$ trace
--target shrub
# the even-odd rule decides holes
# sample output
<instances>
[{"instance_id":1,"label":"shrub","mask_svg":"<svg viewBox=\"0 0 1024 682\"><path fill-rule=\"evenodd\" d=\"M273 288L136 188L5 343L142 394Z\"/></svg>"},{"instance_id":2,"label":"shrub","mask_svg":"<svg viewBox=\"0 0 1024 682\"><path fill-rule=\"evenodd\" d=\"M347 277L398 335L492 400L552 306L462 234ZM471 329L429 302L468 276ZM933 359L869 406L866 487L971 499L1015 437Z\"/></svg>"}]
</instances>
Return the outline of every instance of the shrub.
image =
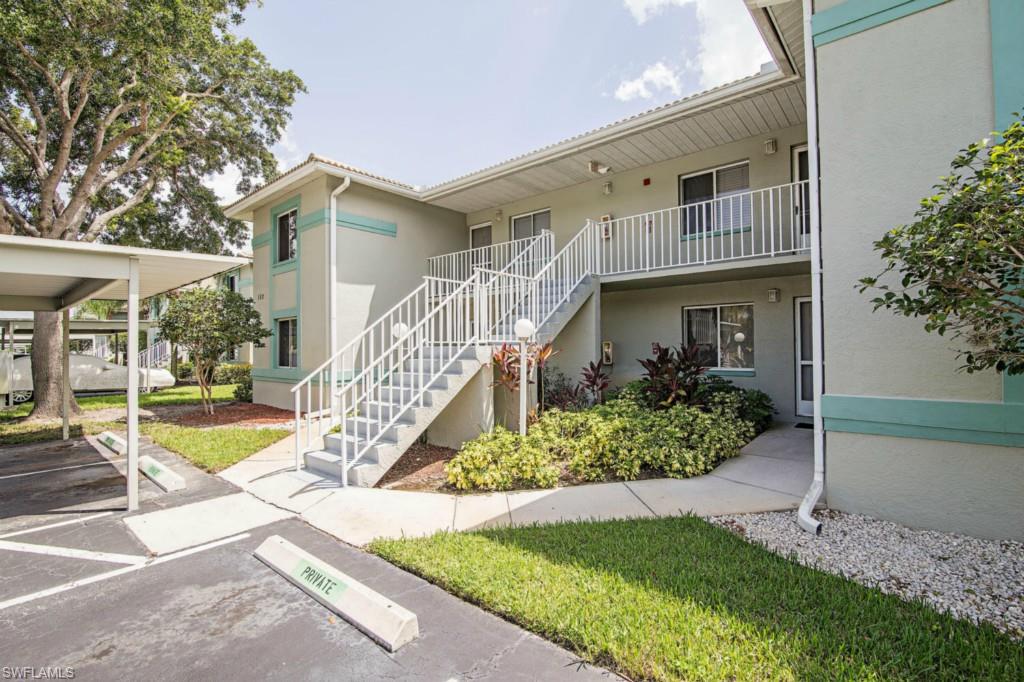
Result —
<instances>
[{"instance_id":1,"label":"shrub","mask_svg":"<svg viewBox=\"0 0 1024 682\"><path fill-rule=\"evenodd\" d=\"M741 419L751 422L754 426L756 434L760 434L772 425L773 416L776 412L772 400L768 394L758 389L747 389L736 386L724 378L713 376L705 376L698 390L700 402L705 403L709 401L716 395L724 393L732 394L738 396L738 414Z\"/></svg>"},{"instance_id":2,"label":"shrub","mask_svg":"<svg viewBox=\"0 0 1024 682\"><path fill-rule=\"evenodd\" d=\"M518 487L554 487L563 468L574 479L588 481L637 479L644 470L675 479L705 474L726 458L734 456L754 434L754 425L738 416L741 400L738 393L723 391L710 396L705 407L675 405L666 409L654 410L621 394L602 405L579 411L547 410L524 438L500 428L467 443L446 467L449 482L458 489L506 490Z\"/></svg>"},{"instance_id":3,"label":"shrub","mask_svg":"<svg viewBox=\"0 0 1024 682\"><path fill-rule=\"evenodd\" d=\"M701 378L708 369L701 360L700 348L696 345L677 348L663 346L658 343L652 343L653 357L639 361L645 373L642 385L649 394L649 401L653 406L668 407L676 403L693 404L697 398L696 394Z\"/></svg>"},{"instance_id":4,"label":"shrub","mask_svg":"<svg viewBox=\"0 0 1024 682\"><path fill-rule=\"evenodd\" d=\"M222 363L215 368L213 375L213 385L238 384L248 377L251 385L251 365L244 363Z\"/></svg>"},{"instance_id":5,"label":"shrub","mask_svg":"<svg viewBox=\"0 0 1024 682\"><path fill-rule=\"evenodd\" d=\"M446 465L447 481L457 489L466 490L472 489L494 491L536 487L543 488L552 487L558 482L559 468L555 466L549 453L502 427L497 425L493 432L483 434L472 441L467 442L456 456Z\"/></svg>"},{"instance_id":6,"label":"shrub","mask_svg":"<svg viewBox=\"0 0 1024 682\"><path fill-rule=\"evenodd\" d=\"M253 399L253 383L251 373L250 373L240 378L234 390L234 399L241 402L247 402L251 403Z\"/></svg>"},{"instance_id":7,"label":"shrub","mask_svg":"<svg viewBox=\"0 0 1024 682\"><path fill-rule=\"evenodd\" d=\"M178 362L177 373L177 380L186 382L194 380L194 366L192 362L188 361Z\"/></svg>"},{"instance_id":8,"label":"shrub","mask_svg":"<svg viewBox=\"0 0 1024 682\"><path fill-rule=\"evenodd\" d=\"M560 371L547 367L542 370L543 409L553 408L565 411L575 411L588 407L590 402L583 388Z\"/></svg>"}]
</instances>

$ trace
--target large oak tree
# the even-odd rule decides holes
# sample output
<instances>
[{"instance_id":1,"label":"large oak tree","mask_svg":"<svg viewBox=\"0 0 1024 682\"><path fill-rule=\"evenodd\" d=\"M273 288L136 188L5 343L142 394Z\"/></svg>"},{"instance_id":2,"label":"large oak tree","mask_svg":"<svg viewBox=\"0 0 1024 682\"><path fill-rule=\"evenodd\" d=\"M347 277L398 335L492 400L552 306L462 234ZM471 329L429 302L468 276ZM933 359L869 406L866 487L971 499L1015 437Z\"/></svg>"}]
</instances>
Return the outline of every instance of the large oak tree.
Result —
<instances>
[{"instance_id":1,"label":"large oak tree","mask_svg":"<svg viewBox=\"0 0 1024 682\"><path fill-rule=\"evenodd\" d=\"M252 42L232 34L250 0L0 0L0 233L55 239L94 241L98 239L216 253L241 244L245 234L240 222L226 220L206 182L233 164L242 172L237 189L245 193L254 181L270 179L278 170L270 147L279 140L296 94L305 88L292 71L274 69ZM32 352L35 416L56 415L60 406L60 321L57 312L36 312Z\"/></svg>"}]
</instances>

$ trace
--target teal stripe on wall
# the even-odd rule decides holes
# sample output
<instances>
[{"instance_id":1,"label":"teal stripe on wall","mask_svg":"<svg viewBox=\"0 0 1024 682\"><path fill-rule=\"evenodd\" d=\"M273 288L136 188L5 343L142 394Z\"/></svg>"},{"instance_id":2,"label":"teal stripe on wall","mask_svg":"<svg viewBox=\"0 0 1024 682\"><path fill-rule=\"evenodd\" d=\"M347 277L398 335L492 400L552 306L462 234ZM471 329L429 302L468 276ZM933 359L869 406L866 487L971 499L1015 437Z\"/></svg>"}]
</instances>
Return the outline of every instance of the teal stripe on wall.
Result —
<instances>
[{"instance_id":1,"label":"teal stripe on wall","mask_svg":"<svg viewBox=\"0 0 1024 682\"><path fill-rule=\"evenodd\" d=\"M1024 113L1024 3L1020 0L990 0L995 128L1002 131L1009 126L1015 112ZM1024 375L1011 376L1003 374L1003 401L1013 403L1024 403Z\"/></svg>"},{"instance_id":2,"label":"teal stripe on wall","mask_svg":"<svg viewBox=\"0 0 1024 682\"><path fill-rule=\"evenodd\" d=\"M252 240L252 245L254 249L257 248L270 245L271 237L272 230L269 230L261 234L254 236Z\"/></svg>"},{"instance_id":3,"label":"teal stripe on wall","mask_svg":"<svg viewBox=\"0 0 1024 682\"><path fill-rule=\"evenodd\" d=\"M838 395L823 395L821 405L826 431L834 431L1006 446L1024 447L1024 405L989 402L976 402Z\"/></svg>"},{"instance_id":4,"label":"teal stripe on wall","mask_svg":"<svg viewBox=\"0 0 1024 682\"><path fill-rule=\"evenodd\" d=\"M336 224L341 227L369 232L376 234L392 237L397 237L397 225L394 223L349 213L342 211L338 211Z\"/></svg>"},{"instance_id":5,"label":"teal stripe on wall","mask_svg":"<svg viewBox=\"0 0 1024 682\"><path fill-rule=\"evenodd\" d=\"M843 3L814 14L812 18L812 33L815 46L823 45L887 23L914 13L948 2L950 0L847 0Z\"/></svg>"}]
</instances>

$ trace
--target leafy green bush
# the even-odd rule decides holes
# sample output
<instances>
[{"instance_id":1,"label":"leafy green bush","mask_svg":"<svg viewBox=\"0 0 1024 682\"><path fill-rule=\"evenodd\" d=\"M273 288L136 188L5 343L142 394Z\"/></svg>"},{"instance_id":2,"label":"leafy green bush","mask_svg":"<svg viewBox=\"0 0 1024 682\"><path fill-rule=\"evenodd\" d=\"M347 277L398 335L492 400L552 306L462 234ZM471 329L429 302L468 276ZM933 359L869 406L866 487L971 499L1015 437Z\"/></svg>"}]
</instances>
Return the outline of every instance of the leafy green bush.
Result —
<instances>
[{"instance_id":1,"label":"leafy green bush","mask_svg":"<svg viewBox=\"0 0 1024 682\"><path fill-rule=\"evenodd\" d=\"M215 368L213 375L213 385L238 384L248 377L251 385L251 365L244 363L222 363Z\"/></svg>"},{"instance_id":2,"label":"leafy green bush","mask_svg":"<svg viewBox=\"0 0 1024 682\"><path fill-rule=\"evenodd\" d=\"M525 438L501 428L468 442L446 467L449 483L460 489L495 490L529 487L554 487L563 471L569 479L586 481L615 480L635 480L643 471L670 477L683 478L707 473L725 459L734 456L754 434L754 424L739 417L741 398L737 393L723 391L709 397L706 406L700 407L678 404L666 409L654 410L634 399L644 395L623 396L621 390L619 396L601 405L578 411L547 410Z\"/></svg>"},{"instance_id":3,"label":"leafy green bush","mask_svg":"<svg viewBox=\"0 0 1024 682\"><path fill-rule=\"evenodd\" d=\"M776 412L772 400L768 394L758 389L747 389L736 386L724 378L715 376L706 376L698 390L700 402L704 403L710 401L713 396L723 393L732 394L738 396L738 414L741 419L751 422L755 428L756 434L760 434L772 425L773 416Z\"/></svg>"},{"instance_id":4,"label":"leafy green bush","mask_svg":"<svg viewBox=\"0 0 1024 682\"><path fill-rule=\"evenodd\" d=\"M238 381L233 393L235 400L242 402L247 402L251 403L253 399L253 381L252 381L251 373L244 376Z\"/></svg>"},{"instance_id":5,"label":"leafy green bush","mask_svg":"<svg viewBox=\"0 0 1024 682\"><path fill-rule=\"evenodd\" d=\"M185 382L194 381L194 366L192 362L188 361L178 362L177 371L177 380Z\"/></svg>"},{"instance_id":6,"label":"leafy green bush","mask_svg":"<svg viewBox=\"0 0 1024 682\"><path fill-rule=\"evenodd\" d=\"M493 432L483 434L472 441L467 442L456 457L451 460L445 468L449 483L460 490L507 490L515 488L552 487L558 482L559 468L554 464L549 452L535 446L534 442L509 431L501 426L496 426Z\"/></svg>"}]
</instances>

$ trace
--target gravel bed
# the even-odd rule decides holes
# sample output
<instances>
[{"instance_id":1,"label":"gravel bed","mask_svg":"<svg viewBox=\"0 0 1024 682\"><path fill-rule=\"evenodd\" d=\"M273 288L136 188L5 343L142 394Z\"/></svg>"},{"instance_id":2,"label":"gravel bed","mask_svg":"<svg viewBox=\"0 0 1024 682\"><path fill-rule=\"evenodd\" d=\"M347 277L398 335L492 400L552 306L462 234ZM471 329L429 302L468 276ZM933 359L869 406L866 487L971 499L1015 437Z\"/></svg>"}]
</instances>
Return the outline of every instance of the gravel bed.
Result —
<instances>
[{"instance_id":1,"label":"gravel bed","mask_svg":"<svg viewBox=\"0 0 1024 682\"><path fill-rule=\"evenodd\" d=\"M821 536L815 537L798 528L795 512L775 512L714 517L709 520L783 555L793 555L802 564L836 574L908 600L920 599L936 609L975 623L985 620L1017 640L1024 639L1024 544L1011 541L984 540L945 532L911 529L892 522L829 510L816 513L823 522Z\"/></svg>"}]
</instances>

